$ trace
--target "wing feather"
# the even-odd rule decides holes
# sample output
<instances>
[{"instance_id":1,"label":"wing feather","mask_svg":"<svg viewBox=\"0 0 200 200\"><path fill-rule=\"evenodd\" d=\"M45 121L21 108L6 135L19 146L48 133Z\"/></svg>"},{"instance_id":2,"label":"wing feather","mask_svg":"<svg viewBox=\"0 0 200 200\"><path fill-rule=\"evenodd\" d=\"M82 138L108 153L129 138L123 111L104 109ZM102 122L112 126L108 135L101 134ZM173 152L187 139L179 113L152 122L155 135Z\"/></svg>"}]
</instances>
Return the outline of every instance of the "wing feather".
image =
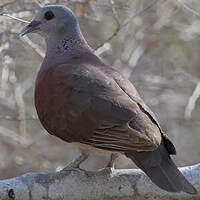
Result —
<instances>
[{"instance_id":1,"label":"wing feather","mask_svg":"<svg viewBox=\"0 0 200 200\"><path fill-rule=\"evenodd\" d=\"M155 149L155 144L145 135L133 129L127 124L119 126L115 126L111 125L109 126L104 124L99 128L95 130L93 135L89 138L82 140L81 143L88 144L93 146L97 148L114 151L126 152L127 151L150 151L154 149ZM104 129L101 128L104 127Z\"/></svg>"}]
</instances>

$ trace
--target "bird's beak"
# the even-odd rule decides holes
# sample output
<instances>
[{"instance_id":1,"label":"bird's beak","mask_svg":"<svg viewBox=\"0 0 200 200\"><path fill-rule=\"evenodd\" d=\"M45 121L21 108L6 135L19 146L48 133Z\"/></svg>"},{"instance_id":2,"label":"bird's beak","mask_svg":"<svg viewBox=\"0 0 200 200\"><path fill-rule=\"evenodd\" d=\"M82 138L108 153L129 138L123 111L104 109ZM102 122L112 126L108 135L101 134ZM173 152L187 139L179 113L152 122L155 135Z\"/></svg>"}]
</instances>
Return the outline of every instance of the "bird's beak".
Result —
<instances>
[{"instance_id":1,"label":"bird's beak","mask_svg":"<svg viewBox=\"0 0 200 200\"><path fill-rule=\"evenodd\" d=\"M41 23L41 22L34 20L32 21L26 26L21 30L20 35L21 36L23 36L31 32L33 32L37 30L39 30L39 26Z\"/></svg>"}]
</instances>

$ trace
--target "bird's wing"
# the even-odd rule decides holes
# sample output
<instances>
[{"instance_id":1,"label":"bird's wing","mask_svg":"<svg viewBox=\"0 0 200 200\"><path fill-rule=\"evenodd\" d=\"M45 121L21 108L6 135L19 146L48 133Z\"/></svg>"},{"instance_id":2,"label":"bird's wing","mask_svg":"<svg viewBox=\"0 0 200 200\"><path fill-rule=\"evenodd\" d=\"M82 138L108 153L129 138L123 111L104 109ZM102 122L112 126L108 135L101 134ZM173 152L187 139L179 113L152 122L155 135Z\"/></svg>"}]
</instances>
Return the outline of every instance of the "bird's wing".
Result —
<instances>
[{"instance_id":1,"label":"bird's wing","mask_svg":"<svg viewBox=\"0 0 200 200\"><path fill-rule=\"evenodd\" d=\"M67 141L73 142L79 142L92 145L98 148L116 151L130 151L134 150L141 151L148 151L153 150L158 147L161 141L161 135L159 126L156 120L152 117L150 112L144 105L135 89L130 82L125 79L121 78L119 74L114 70L110 69L108 66L96 64L77 58L67 64L63 64L54 68L51 79L54 85L57 81L60 86L55 86L56 90L56 93L62 93L62 95L58 94L59 98L62 98L62 104L60 104L60 110L66 109L67 116L63 115L63 121L60 120L63 132L58 136ZM65 125L64 119L67 117L69 123ZM54 135L57 130L55 127ZM65 95L65 101L63 99Z\"/></svg>"},{"instance_id":2,"label":"bird's wing","mask_svg":"<svg viewBox=\"0 0 200 200\"><path fill-rule=\"evenodd\" d=\"M116 71L107 72L107 66L97 66L86 64L85 66L77 67L77 71L71 76L71 80L69 81L76 92L77 99L84 99L84 101L89 98L89 104L80 108L84 114L84 119L82 113L76 123L80 125L79 127L85 127L87 123L87 129L84 131L91 132L80 139L81 143L89 144L98 148L116 151L128 151L132 150L143 151L147 151L155 149L160 144L161 138L160 128L157 122L151 115L149 109L147 112L147 107L143 108L142 103L144 105L135 89L130 82L125 79L122 79ZM91 130L87 130L91 124ZM116 79L118 75L120 78Z\"/></svg>"},{"instance_id":3,"label":"bird's wing","mask_svg":"<svg viewBox=\"0 0 200 200\"><path fill-rule=\"evenodd\" d=\"M140 97L140 96L132 83L127 79L126 79L119 74L118 72L114 71L111 68L111 74L112 76L115 81L119 86L133 101L137 103L137 104L140 108L141 111L146 114L149 118L159 129L162 134L162 130L160 126L156 116L155 115L150 109L144 102Z\"/></svg>"},{"instance_id":4,"label":"bird's wing","mask_svg":"<svg viewBox=\"0 0 200 200\"><path fill-rule=\"evenodd\" d=\"M123 78L119 73L115 72L111 74L113 75L112 76L116 82L122 89L132 100L136 102L142 112L146 114L151 121L157 126L162 136L165 146L167 149L169 154L175 155L176 154L176 150L175 147L168 137L162 130L156 116L144 102L140 97L137 91L133 85L129 80ZM111 70L112 72L112 69Z\"/></svg>"},{"instance_id":5,"label":"bird's wing","mask_svg":"<svg viewBox=\"0 0 200 200\"><path fill-rule=\"evenodd\" d=\"M130 127L125 124L123 125L104 124L106 123L102 124L95 130L94 131L92 136L88 138L84 138L81 142L82 143L94 146L94 147L106 150L123 152L134 151L151 151L155 148L156 144L151 141L149 137L144 134Z\"/></svg>"}]
</instances>

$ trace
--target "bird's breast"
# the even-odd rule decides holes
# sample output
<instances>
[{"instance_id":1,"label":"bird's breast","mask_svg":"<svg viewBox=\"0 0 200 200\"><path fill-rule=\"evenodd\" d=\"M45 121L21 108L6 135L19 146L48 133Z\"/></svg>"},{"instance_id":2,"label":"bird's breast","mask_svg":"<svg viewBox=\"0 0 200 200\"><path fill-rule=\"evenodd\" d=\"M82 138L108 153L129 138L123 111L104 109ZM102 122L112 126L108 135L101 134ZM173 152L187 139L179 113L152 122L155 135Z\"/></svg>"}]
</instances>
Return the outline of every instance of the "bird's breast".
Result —
<instances>
[{"instance_id":1,"label":"bird's breast","mask_svg":"<svg viewBox=\"0 0 200 200\"><path fill-rule=\"evenodd\" d=\"M74 135L74 130L73 132L75 122L79 116L80 112L80 108L73 105L72 100L72 89L69 85L66 79L61 79L53 72L49 71L44 73L39 73L36 81L35 92L35 105L39 119L44 127L50 134L55 135L69 142L73 141Z\"/></svg>"}]
</instances>

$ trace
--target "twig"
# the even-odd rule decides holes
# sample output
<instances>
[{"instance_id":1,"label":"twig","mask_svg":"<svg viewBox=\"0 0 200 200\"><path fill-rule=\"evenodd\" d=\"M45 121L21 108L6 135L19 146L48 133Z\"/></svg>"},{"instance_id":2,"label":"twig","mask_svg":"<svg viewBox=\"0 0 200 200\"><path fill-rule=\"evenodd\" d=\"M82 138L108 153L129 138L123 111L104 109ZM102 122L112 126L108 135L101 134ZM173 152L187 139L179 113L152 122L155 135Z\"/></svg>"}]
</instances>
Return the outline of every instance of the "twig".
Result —
<instances>
[{"instance_id":1,"label":"twig","mask_svg":"<svg viewBox=\"0 0 200 200\"><path fill-rule=\"evenodd\" d=\"M2 8L7 6L16 2L18 0L12 0L14 1L7 2L1 5L0 4L0 9L2 9Z\"/></svg>"},{"instance_id":2,"label":"twig","mask_svg":"<svg viewBox=\"0 0 200 200\"><path fill-rule=\"evenodd\" d=\"M4 116L0 115L0 119L2 120L17 121L27 121L36 120L37 121L38 120L37 116L27 117L24 118L11 116L8 115Z\"/></svg>"},{"instance_id":3,"label":"twig","mask_svg":"<svg viewBox=\"0 0 200 200\"><path fill-rule=\"evenodd\" d=\"M44 58L45 57L45 53L37 46L39 45L37 45L30 40L27 36L22 37L24 38L21 37L21 39L27 43L41 58Z\"/></svg>"},{"instance_id":4,"label":"twig","mask_svg":"<svg viewBox=\"0 0 200 200\"><path fill-rule=\"evenodd\" d=\"M16 10L8 10L1 13L0 14L0 15L5 14L17 14L28 11L30 12L35 11L36 11L40 8L32 7L30 8L28 8Z\"/></svg>"},{"instance_id":5,"label":"twig","mask_svg":"<svg viewBox=\"0 0 200 200\"><path fill-rule=\"evenodd\" d=\"M110 37L109 37L105 40L104 41L104 42L97 46L94 50L96 51L100 48L106 43L107 43L113 39L118 33L121 29L119 25Z\"/></svg>"},{"instance_id":6,"label":"twig","mask_svg":"<svg viewBox=\"0 0 200 200\"><path fill-rule=\"evenodd\" d=\"M152 3L148 6L146 7L142 10L132 16L126 21L125 20L124 24L121 25L121 29L122 28L126 26L136 17L144 13L148 10L152 8L158 1L161 1L159 0L154 0L153 3Z\"/></svg>"},{"instance_id":7,"label":"twig","mask_svg":"<svg viewBox=\"0 0 200 200\"><path fill-rule=\"evenodd\" d=\"M114 19L117 24L117 26L120 26L120 24L116 10L114 6L114 1L112 0L110 0L111 8L113 16Z\"/></svg>"},{"instance_id":8,"label":"twig","mask_svg":"<svg viewBox=\"0 0 200 200\"><path fill-rule=\"evenodd\" d=\"M200 81L199 81L196 86L196 87L193 92L192 96L190 97L187 105L185 109L185 119L189 120L191 118L191 114L193 110L195 107L196 102L197 100L200 96Z\"/></svg>"},{"instance_id":9,"label":"twig","mask_svg":"<svg viewBox=\"0 0 200 200\"><path fill-rule=\"evenodd\" d=\"M8 139L7 140L7 141L15 143L16 145L20 145L19 144L24 146L25 147L26 147L32 143L33 142L29 139L28 139L22 135L20 135L13 131L2 126L0 126L0 134L1 138L2 136Z\"/></svg>"},{"instance_id":10,"label":"twig","mask_svg":"<svg viewBox=\"0 0 200 200\"><path fill-rule=\"evenodd\" d=\"M94 51L96 51L103 46L105 46L103 45L109 42L109 41L113 39L113 37L115 37L117 35L121 28L120 23L118 19L116 11L113 5L114 5L114 1L112 0L110 0L111 8L113 15L113 17L117 25L116 29L115 30L111 36L109 37L102 43L95 48Z\"/></svg>"},{"instance_id":11,"label":"twig","mask_svg":"<svg viewBox=\"0 0 200 200\"><path fill-rule=\"evenodd\" d=\"M31 22L18 18L13 16L3 12L4 13L0 13L1 16L5 16L18 21L25 23L27 23L27 24Z\"/></svg>"},{"instance_id":12,"label":"twig","mask_svg":"<svg viewBox=\"0 0 200 200\"><path fill-rule=\"evenodd\" d=\"M16 81L14 82L13 83L14 97L15 99L16 109L18 117L24 119L22 118L26 118L26 114L24 98L21 90L21 86L18 82L17 78L15 74L15 72L12 74L15 75L16 79L15 77ZM19 133L23 136L26 136L26 121L24 120L20 120L18 124Z\"/></svg>"},{"instance_id":13,"label":"twig","mask_svg":"<svg viewBox=\"0 0 200 200\"><path fill-rule=\"evenodd\" d=\"M38 0L32 0L40 7L42 7L42 5L40 1Z\"/></svg>"},{"instance_id":14,"label":"twig","mask_svg":"<svg viewBox=\"0 0 200 200\"><path fill-rule=\"evenodd\" d=\"M189 6L180 0L177 0L177 2L181 4L184 8L192 13L197 16L200 17L200 13L199 13Z\"/></svg>"},{"instance_id":15,"label":"twig","mask_svg":"<svg viewBox=\"0 0 200 200\"><path fill-rule=\"evenodd\" d=\"M156 0L148 6L146 7L142 10L138 12L132 16L126 21L122 24L118 23L119 22L118 19L114 13L115 13L113 9L113 6L112 7L112 11L114 15L113 16L115 20L117 23L117 27L111 36L109 37L105 40L104 41L104 42L99 45L94 49L95 51L99 48L101 47L106 43L112 40L119 32L119 31L129 24L134 18L142 14L153 7L158 1L159 1L161 0ZM111 2L111 5L114 5L112 4ZM110 1L113 2L112 0Z\"/></svg>"},{"instance_id":16,"label":"twig","mask_svg":"<svg viewBox=\"0 0 200 200\"><path fill-rule=\"evenodd\" d=\"M100 56L102 53L111 49L111 44L109 43L104 43L104 45L96 50L95 52L94 50L95 55Z\"/></svg>"}]
</instances>

